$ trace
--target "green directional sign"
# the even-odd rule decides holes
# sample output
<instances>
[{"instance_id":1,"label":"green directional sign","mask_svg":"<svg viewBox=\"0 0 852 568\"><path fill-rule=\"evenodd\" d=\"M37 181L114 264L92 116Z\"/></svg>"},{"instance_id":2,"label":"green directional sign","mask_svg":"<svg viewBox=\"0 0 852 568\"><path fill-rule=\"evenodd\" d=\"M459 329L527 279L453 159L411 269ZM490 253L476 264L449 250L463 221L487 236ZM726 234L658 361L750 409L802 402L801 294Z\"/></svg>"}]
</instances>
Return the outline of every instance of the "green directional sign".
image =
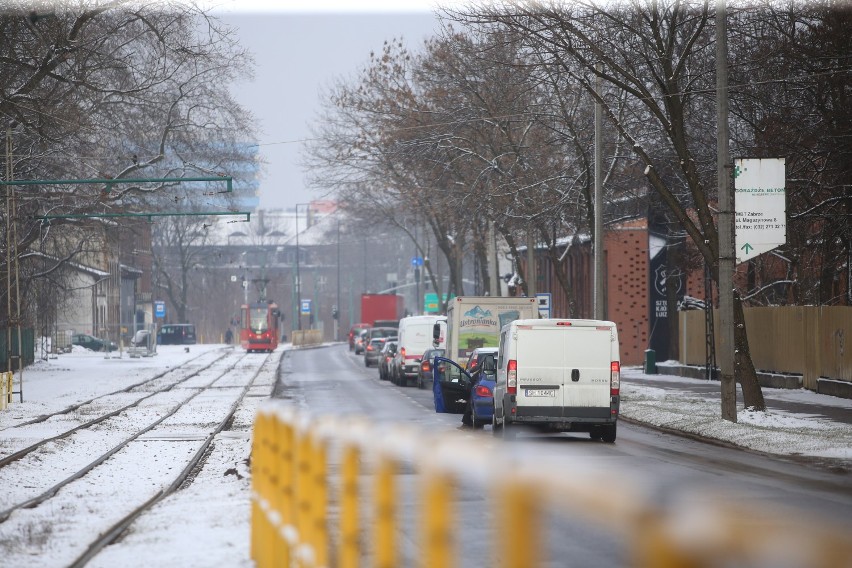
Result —
<instances>
[{"instance_id":1,"label":"green directional sign","mask_svg":"<svg viewBox=\"0 0 852 568\"><path fill-rule=\"evenodd\" d=\"M740 249L745 251L745 253L747 256L752 248L753 250L753 248L749 243L745 243Z\"/></svg>"}]
</instances>

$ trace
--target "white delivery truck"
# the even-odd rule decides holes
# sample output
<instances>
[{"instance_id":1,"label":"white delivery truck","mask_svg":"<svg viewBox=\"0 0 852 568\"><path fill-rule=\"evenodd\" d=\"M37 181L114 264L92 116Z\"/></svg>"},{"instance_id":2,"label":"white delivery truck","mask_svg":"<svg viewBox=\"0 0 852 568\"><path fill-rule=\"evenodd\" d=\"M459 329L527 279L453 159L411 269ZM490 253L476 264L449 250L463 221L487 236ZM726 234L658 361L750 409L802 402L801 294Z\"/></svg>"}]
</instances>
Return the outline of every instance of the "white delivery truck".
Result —
<instances>
[{"instance_id":1,"label":"white delivery truck","mask_svg":"<svg viewBox=\"0 0 852 568\"><path fill-rule=\"evenodd\" d=\"M588 432L591 439L615 442L620 394L620 364L618 335L615 323L608 321L572 319L531 319L514 321L502 328L497 365L497 376L494 391L493 434L512 438L520 426L527 426L546 431L571 432Z\"/></svg>"},{"instance_id":2,"label":"white delivery truck","mask_svg":"<svg viewBox=\"0 0 852 568\"><path fill-rule=\"evenodd\" d=\"M416 384L420 371L420 361L425 352L433 348L433 330L436 323L445 322L447 317L442 316L427 315L406 317L399 320L397 350L394 360L391 381L401 386L408 386L409 382ZM438 344L434 348L444 348L443 342L439 340Z\"/></svg>"},{"instance_id":3,"label":"white delivery truck","mask_svg":"<svg viewBox=\"0 0 852 568\"><path fill-rule=\"evenodd\" d=\"M500 332L503 326L517 319L530 319L538 317L536 298L516 297L481 297L462 296L451 299L447 308L446 330L435 330L436 340L443 332L446 339L447 358L460 363L466 362L471 352L477 348L498 346Z\"/></svg>"}]
</instances>

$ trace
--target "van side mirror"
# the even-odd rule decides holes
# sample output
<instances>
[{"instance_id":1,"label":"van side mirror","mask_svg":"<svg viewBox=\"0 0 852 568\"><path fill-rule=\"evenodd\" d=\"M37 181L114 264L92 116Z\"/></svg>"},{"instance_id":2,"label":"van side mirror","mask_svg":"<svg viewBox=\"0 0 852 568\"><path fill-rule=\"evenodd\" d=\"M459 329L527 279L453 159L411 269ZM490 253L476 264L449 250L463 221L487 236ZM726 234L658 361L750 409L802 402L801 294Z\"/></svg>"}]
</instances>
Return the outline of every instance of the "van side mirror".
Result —
<instances>
[{"instance_id":1,"label":"van side mirror","mask_svg":"<svg viewBox=\"0 0 852 568\"><path fill-rule=\"evenodd\" d=\"M441 336L441 333L440 324L436 322L433 326L433 341L438 342Z\"/></svg>"}]
</instances>

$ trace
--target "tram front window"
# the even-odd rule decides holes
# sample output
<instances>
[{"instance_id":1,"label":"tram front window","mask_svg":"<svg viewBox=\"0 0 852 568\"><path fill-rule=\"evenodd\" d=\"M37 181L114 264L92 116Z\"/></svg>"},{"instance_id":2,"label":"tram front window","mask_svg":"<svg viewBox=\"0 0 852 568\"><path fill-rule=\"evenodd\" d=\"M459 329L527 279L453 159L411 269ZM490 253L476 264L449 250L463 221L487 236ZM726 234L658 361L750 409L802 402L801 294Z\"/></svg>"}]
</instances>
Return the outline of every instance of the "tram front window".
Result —
<instances>
[{"instance_id":1,"label":"tram front window","mask_svg":"<svg viewBox=\"0 0 852 568\"><path fill-rule=\"evenodd\" d=\"M264 332L268 330L267 309L265 308L252 308L250 311L250 327L253 332L260 333Z\"/></svg>"}]
</instances>

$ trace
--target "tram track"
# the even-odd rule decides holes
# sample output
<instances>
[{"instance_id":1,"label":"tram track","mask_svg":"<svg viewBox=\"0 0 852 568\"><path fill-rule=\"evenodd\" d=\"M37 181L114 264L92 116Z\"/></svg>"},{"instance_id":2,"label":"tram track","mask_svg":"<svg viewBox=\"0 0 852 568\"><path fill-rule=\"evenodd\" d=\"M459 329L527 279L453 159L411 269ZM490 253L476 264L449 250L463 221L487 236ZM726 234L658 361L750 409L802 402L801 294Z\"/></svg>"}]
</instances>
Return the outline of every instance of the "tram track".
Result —
<instances>
[{"instance_id":1,"label":"tram track","mask_svg":"<svg viewBox=\"0 0 852 568\"><path fill-rule=\"evenodd\" d=\"M130 527L135 520L166 498L178 491L191 481L193 473L198 471L207 455L216 436L223 432L233 420L236 413L244 401L252 386L268 364L276 360L271 352L242 388L241 392L231 405L229 410L219 422L216 428L210 432L193 456L168 487L160 491L124 516L107 529L95 540L88 545L85 550L74 562L70 564L70 568L82 568L105 547L119 540L124 532ZM277 361L276 374L284 357L279 357Z\"/></svg>"},{"instance_id":2,"label":"tram track","mask_svg":"<svg viewBox=\"0 0 852 568\"><path fill-rule=\"evenodd\" d=\"M162 387L149 392L134 401L119 407L50 437L44 438L33 444L16 451L0 459L0 470L12 463L19 460L51 443L67 438L75 433L92 427L131 409L137 407L143 402L157 395L171 390L191 380L212 367L227 356L230 351L224 350L210 362L172 383L168 383ZM117 395L130 393L142 387L153 385L167 376L185 370L187 366L201 358L204 354L179 366L165 371L145 380L122 389L93 398L81 403L72 405L61 410L41 416L39 418L6 428L0 431L13 430L44 423L49 419L66 415Z\"/></svg>"},{"instance_id":3,"label":"tram track","mask_svg":"<svg viewBox=\"0 0 852 568\"><path fill-rule=\"evenodd\" d=\"M190 359L179 367L171 368L139 382L109 393L102 394L82 402L71 405L61 410L42 415L27 421L0 428L0 432L6 431L42 423L55 417L66 415L85 407L100 400L110 397L130 392L136 389L153 383L168 375L195 363L200 359L209 355L209 351L198 355ZM218 357L213 361L198 371L200 372L207 368L226 355L228 350L223 349L217 352ZM2 459L0 461L0 468L3 464Z\"/></svg>"},{"instance_id":4,"label":"tram track","mask_svg":"<svg viewBox=\"0 0 852 568\"><path fill-rule=\"evenodd\" d=\"M215 388L217 383L228 377L230 373L248 356L244 353L234 352L227 352L204 367L175 382L158 389L121 409L115 410L57 436L43 440L9 456L0 470L42 449L49 454L54 453L47 449L49 444L55 444L57 440L65 440L87 428L92 428L108 420L138 407L144 402L156 396L164 394L201 377L204 372L211 369L227 357L233 357L233 362L228 362L222 370L216 371L213 378L205 380L202 385L187 387L188 395L170 402L171 408L154 421L148 423L145 427L137 429L104 452L97 454L95 458L47 488L38 490L37 494L19 501L0 511L0 523L5 522L15 511L34 508L51 499L63 488L84 477L123 449L164 423L201 394ZM36 479L41 469L41 460L35 454L31 460L32 464L26 464L16 471L14 477L21 479ZM96 445L90 439L80 442L92 447ZM264 365L259 365L257 374ZM244 391L240 396L240 401L244 396Z\"/></svg>"}]
</instances>

